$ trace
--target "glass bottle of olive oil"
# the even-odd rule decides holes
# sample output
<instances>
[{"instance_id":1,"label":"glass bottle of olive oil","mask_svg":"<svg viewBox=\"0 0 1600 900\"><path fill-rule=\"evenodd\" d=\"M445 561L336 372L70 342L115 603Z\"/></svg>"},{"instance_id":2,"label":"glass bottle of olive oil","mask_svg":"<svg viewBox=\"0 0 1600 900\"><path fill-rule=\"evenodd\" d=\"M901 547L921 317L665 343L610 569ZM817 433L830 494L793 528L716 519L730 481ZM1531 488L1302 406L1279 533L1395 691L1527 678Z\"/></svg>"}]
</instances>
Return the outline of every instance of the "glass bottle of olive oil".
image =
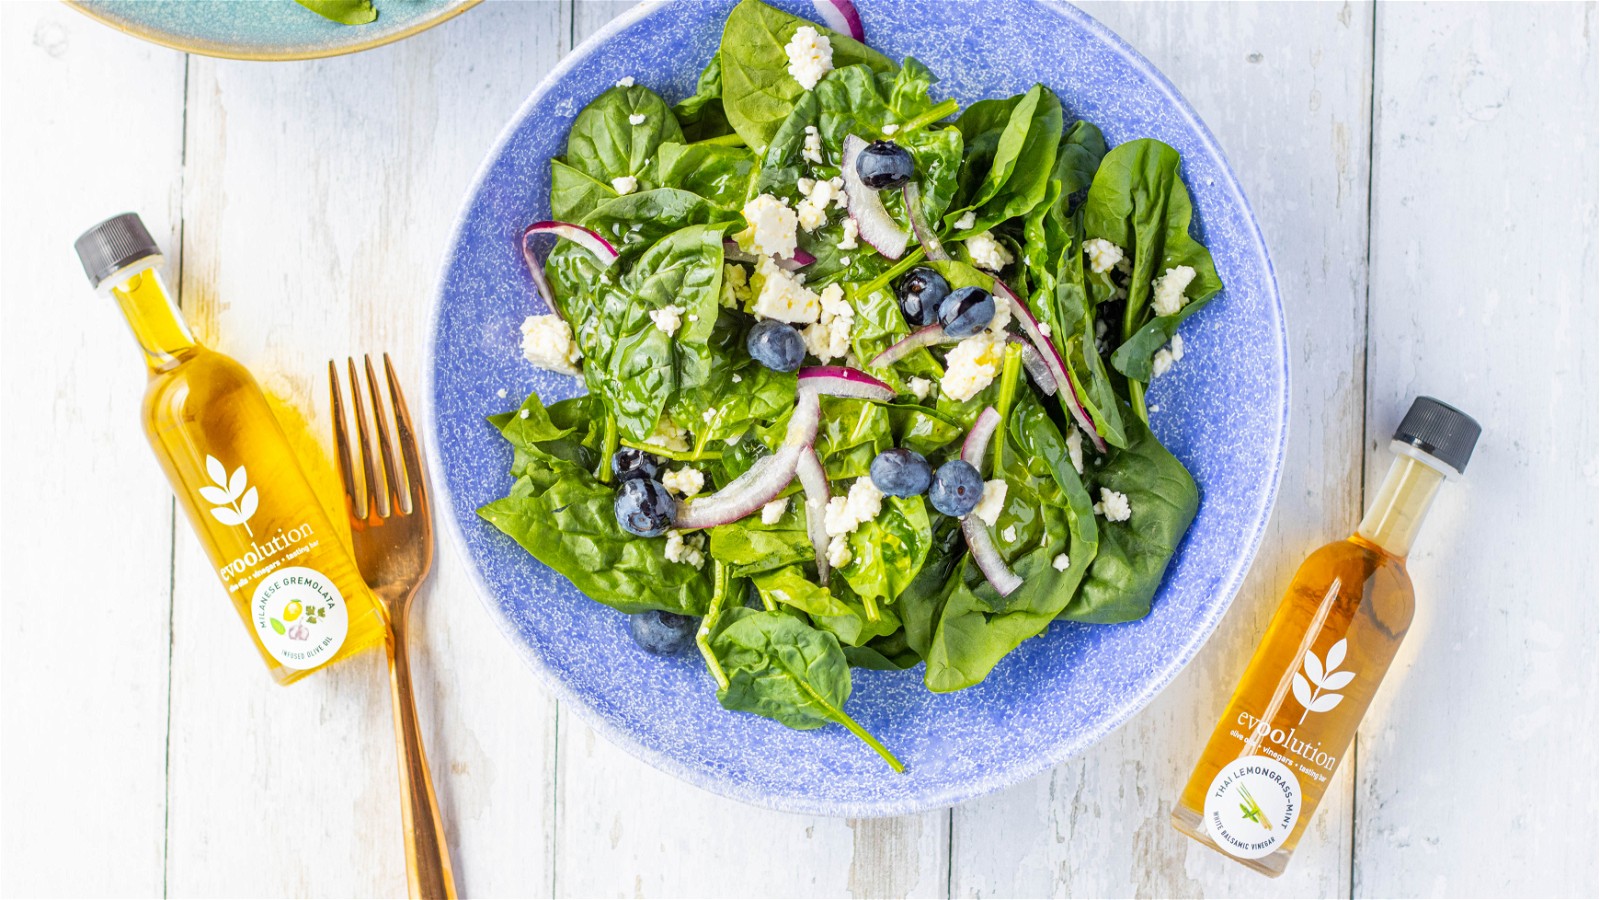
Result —
<instances>
[{"instance_id":1,"label":"glass bottle of olive oil","mask_svg":"<svg viewBox=\"0 0 1600 900\"><path fill-rule=\"evenodd\" d=\"M196 342L159 274L160 250L137 215L128 212L94 226L74 244L92 285L114 296L144 352L149 378L143 409L144 429L178 499L275 680L284 685L328 664L382 643L387 633L386 619L315 493L257 382L241 364Z\"/></svg>"},{"instance_id":2,"label":"glass bottle of olive oil","mask_svg":"<svg viewBox=\"0 0 1600 900\"><path fill-rule=\"evenodd\" d=\"M1462 474L1481 431L1478 423L1460 411L1427 396L1416 399L1390 444L1397 456L1355 534L1315 551L1299 568L1171 815L1179 831L1271 877L1283 873L1412 621L1415 594L1404 562L1440 484Z\"/></svg>"}]
</instances>

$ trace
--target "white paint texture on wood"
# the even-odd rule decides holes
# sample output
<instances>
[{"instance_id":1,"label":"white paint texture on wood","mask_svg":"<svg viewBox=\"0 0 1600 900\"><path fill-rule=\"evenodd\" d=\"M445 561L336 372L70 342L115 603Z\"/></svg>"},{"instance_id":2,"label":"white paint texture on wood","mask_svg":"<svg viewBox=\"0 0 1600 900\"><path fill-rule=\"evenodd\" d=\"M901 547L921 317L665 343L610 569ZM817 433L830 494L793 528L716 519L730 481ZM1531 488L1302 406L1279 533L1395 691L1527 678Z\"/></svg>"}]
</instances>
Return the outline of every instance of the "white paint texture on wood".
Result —
<instances>
[{"instance_id":1,"label":"white paint texture on wood","mask_svg":"<svg viewBox=\"0 0 1600 900\"><path fill-rule=\"evenodd\" d=\"M1333 896L1349 892L1351 772L1336 776L1286 875L1268 880L1177 833L1167 821L1205 742L1295 569L1311 549L1346 532L1359 516L1362 398L1361 349L1366 290L1367 169L1372 9L1365 5L1316 4L1140 5L1091 5L1089 11L1132 42L1178 85L1216 135L1255 209L1275 263L1288 324L1292 374L1292 420L1279 500L1254 567L1215 635L1193 663L1151 705L1084 755L1016 788L955 809L953 891L956 896Z\"/></svg>"},{"instance_id":2,"label":"white paint texture on wood","mask_svg":"<svg viewBox=\"0 0 1600 900\"><path fill-rule=\"evenodd\" d=\"M1597 199L1600 181L1595 5L1522 4L1503 6L1381 6L1378 19L1378 101L1375 127L1366 486L1370 496L1387 468L1387 442L1412 396L1430 393L1477 417L1485 431L1464 481L1443 487L1411 562L1419 599L1417 623L1360 733L1356 800L1356 893L1367 895L1593 896L1596 892L1597 726L1596 694L1597 300Z\"/></svg>"},{"instance_id":3,"label":"white paint texture on wood","mask_svg":"<svg viewBox=\"0 0 1600 900\"><path fill-rule=\"evenodd\" d=\"M1219 138L1262 222L1284 294L1293 360L1293 420L1282 492L1257 565L1214 640L1159 699L1099 746L1048 774L953 811L867 822L784 815L721 800L653 770L603 741L545 693L484 613L461 561L445 547L413 621L418 700L463 896L1595 895L1596 486L1596 6L1094 5L1090 9L1171 76ZM493 3L397 45L335 60L265 65L189 57L134 41L53 3L0 4L3 264L16 290L0 327L3 365L3 750L0 891L8 895L396 895L405 892L392 732L381 657L374 654L284 690L271 685L169 494L138 430L139 358L112 308L89 297L69 244L84 227L114 212L137 208L170 249L169 274L201 336L244 362L326 444L325 360L387 348L420 405L431 288L457 207L485 149L544 72L627 3ZM1386 437L1412 394L1431 391L1481 417L1488 433L1467 481L1447 487L1418 548L1419 624L1286 876L1269 882L1178 836L1166 822L1172 802L1294 567L1311 548L1350 529L1386 461Z\"/></svg>"}]
</instances>

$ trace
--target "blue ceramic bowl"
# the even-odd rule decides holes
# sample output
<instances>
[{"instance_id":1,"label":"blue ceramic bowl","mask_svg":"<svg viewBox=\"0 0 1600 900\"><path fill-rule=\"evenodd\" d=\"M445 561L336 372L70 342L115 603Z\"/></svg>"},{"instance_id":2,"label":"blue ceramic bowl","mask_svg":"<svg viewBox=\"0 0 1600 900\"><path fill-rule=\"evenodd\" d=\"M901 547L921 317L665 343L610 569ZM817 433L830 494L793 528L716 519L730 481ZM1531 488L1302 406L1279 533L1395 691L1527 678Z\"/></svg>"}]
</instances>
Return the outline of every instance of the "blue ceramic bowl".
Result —
<instances>
[{"instance_id":1,"label":"blue ceramic bowl","mask_svg":"<svg viewBox=\"0 0 1600 900\"><path fill-rule=\"evenodd\" d=\"M290 0L69 0L69 5L125 33L175 49L209 56L253 60L287 60L317 58L356 52L396 41L441 23L477 4L481 0L375 0L376 21L353 27L334 22Z\"/></svg>"},{"instance_id":2,"label":"blue ceramic bowl","mask_svg":"<svg viewBox=\"0 0 1600 900\"><path fill-rule=\"evenodd\" d=\"M801 733L756 716L723 711L698 656L656 659L633 645L623 616L589 599L476 516L475 508L508 492L510 451L483 417L512 408L531 389L550 402L581 390L576 380L536 370L519 357L519 323L539 308L517 244L523 226L548 214L548 159L563 152L569 124L586 102L626 74L664 93L670 102L685 96L717 45L730 0L685 1L633 9L573 52L533 93L490 154L466 202L442 274L432 348L433 481L445 494L445 514L496 621L563 701L603 734L659 768L719 794L796 813L859 816L900 814L949 805L1016 783L1090 746L1148 702L1196 652L1230 604L1255 551L1276 492L1287 424L1287 360L1282 313L1268 254L1250 208L1215 141L1170 83L1121 40L1076 8L1025 0L992 0L984 5L867 0L859 4L869 42L892 57L914 55L943 77L936 89L965 103L1019 92L1040 80L1058 92L1070 115L1096 122L1111 143L1150 135L1180 150L1200 227L1227 288L1184 327L1186 358L1149 393L1156 433L1197 478L1203 501L1147 619L1114 627L1059 623L1006 658L982 684L955 694L933 695L922 687L921 672L856 671L849 712L909 764L898 776L841 727ZM804 16L809 3L779 2Z\"/></svg>"}]
</instances>

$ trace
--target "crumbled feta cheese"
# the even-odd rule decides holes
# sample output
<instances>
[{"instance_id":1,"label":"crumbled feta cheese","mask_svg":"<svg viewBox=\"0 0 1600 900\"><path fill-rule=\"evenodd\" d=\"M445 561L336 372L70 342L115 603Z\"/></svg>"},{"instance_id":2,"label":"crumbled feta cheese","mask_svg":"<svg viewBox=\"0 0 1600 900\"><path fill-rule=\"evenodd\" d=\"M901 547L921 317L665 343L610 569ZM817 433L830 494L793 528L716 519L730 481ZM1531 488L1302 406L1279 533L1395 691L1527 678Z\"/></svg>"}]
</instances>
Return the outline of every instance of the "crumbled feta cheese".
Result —
<instances>
[{"instance_id":1,"label":"crumbled feta cheese","mask_svg":"<svg viewBox=\"0 0 1600 900\"><path fill-rule=\"evenodd\" d=\"M805 131L805 138L803 144L803 155L806 160L819 164L823 163L822 152L822 146L820 133L816 126L806 126Z\"/></svg>"},{"instance_id":2,"label":"crumbled feta cheese","mask_svg":"<svg viewBox=\"0 0 1600 900\"><path fill-rule=\"evenodd\" d=\"M836 246L841 250L850 250L858 248L859 227L853 218L845 218L842 225L843 234Z\"/></svg>"},{"instance_id":3,"label":"crumbled feta cheese","mask_svg":"<svg viewBox=\"0 0 1600 900\"><path fill-rule=\"evenodd\" d=\"M1095 337L1100 338L1106 334L1107 328L1107 323L1102 319L1097 319L1095 323Z\"/></svg>"},{"instance_id":4,"label":"crumbled feta cheese","mask_svg":"<svg viewBox=\"0 0 1600 900\"><path fill-rule=\"evenodd\" d=\"M687 452L689 448L687 440L687 432L676 424L669 415L662 415L657 424L655 431L644 443L674 452Z\"/></svg>"},{"instance_id":5,"label":"crumbled feta cheese","mask_svg":"<svg viewBox=\"0 0 1600 900\"><path fill-rule=\"evenodd\" d=\"M803 26L797 29L785 48L789 61L786 71L806 90L812 90L816 85L833 67L833 51L828 39L811 26Z\"/></svg>"},{"instance_id":6,"label":"crumbled feta cheese","mask_svg":"<svg viewBox=\"0 0 1600 900\"><path fill-rule=\"evenodd\" d=\"M1152 357L1152 379L1166 374L1171 368L1175 360L1169 349L1161 348Z\"/></svg>"},{"instance_id":7,"label":"crumbled feta cheese","mask_svg":"<svg viewBox=\"0 0 1600 900\"><path fill-rule=\"evenodd\" d=\"M505 388L502 388L496 391L496 396L502 399L506 397L508 392Z\"/></svg>"},{"instance_id":8,"label":"crumbled feta cheese","mask_svg":"<svg viewBox=\"0 0 1600 900\"><path fill-rule=\"evenodd\" d=\"M633 114L629 116L629 123L634 126L643 125L645 122L647 117L643 114Z\"/></svg>"},{"instance_id":9,"label":"crumbled feta cheese","mask_svg":"<svg viewBox=\"0 0 1600 900\"><path fill-rule=\"evenodd\" d=\"M846 355L851 347L849 343L854 319L854 308L844 299L843 288L836 283L824 287L819 296L821 310L819 320L803 330L802 336L808 351L824 363Z\"/></svg>"},{"instance_id":10,"label":"crumbled feta cheese","mask_svg":"<svg viewBox=\"0 0 1600 900\"><path fill-rule=\"evenodd\" d=\"M1184 355L1184 342L1180 334L1174 334L1169 344L1169 348L1175 362L1181 361Z\"/></svg>"},{"instance_id":11,"label":"crumbled feta cheese","mask_svg":"<svg viewBox=\"0 0 1600 900\"><path fill-rule=\"evenodd\" d=\"M848 564L853 556L848 544L848 535L841 534L830 538L827 554L828 561L831 567L840 568Z\"/></svg>"},{"instance_id":12,"label":"crumbled feta cheese","mask_svg":"<svg viewBox=\"0 0 1600 900\"><path fill-rule=\"evenodd\" d=\"M852 257L847 255L840 257L840 263L842 267L848 267L851 263Z\"/></svg>"},{"instance_id":13,"label":"crumbled feta cheese","mask_svg":"<svg viewBox=\"0 0 1600 900\"><path fill-rule=\"evenodd\" d=\"M844 192L844 182L841 176L836 176L828 180L834 191L832 201L834 206L841 209L847 208L848 204L848 197Z\"/></svg>"},{"instance_id":14,"label":"crumbled feta cheese","mask_svg":"<svg viewBox=\"0 0 1600 900\"><path fill-rule=\"evenodd\" d=\"M1017 537L1016 529L1014 525L1007 527L1002 533L1003 540L1010 542L1015 542Z\"/></svg>"},{"instance_id":15,"label":"crumbled feta cheese","mask_svg":"<svg viewBox=\"0 0 1600 900\"><path fill-rule=\"evenodd\" d=\"M750 246L756 254L763 256L793 257L797 246L796 229L798 222L797 213L771 194L761 194L744 205L742 212L749 226L745 233L748 237Z\"/></svg>"},{"instance_id":16,"label":"crumbled feta cheese","mask_svg":"<svg viewBox=\"0 0 1600 900\"><path fill-rule=\"evenodd\" d=\"M1070 561L1067 554L1061 553L1056 556L1052 561L1052 567L1058 571L1066 571L1070 566Z\"/></svg>"},{"instance_id":17,"label":"crumbled feta cheese","mask_svg":"<svg viewBox=\"0 0 1600 900\"><path fill-rule=\"evenodd\" d=\"M519 412L519 418L524 419L528 419L530 416L530 410L524 409Z\"/></svg>"},{"instance_id":18,"label":"crumbled feta cheese","mask_svg":"<svg viewBox=\"0 0 1600 900\"><path fill-rule=\"evenodd\" d=\"M619 79L615 84L616 87L621 88L633 87L635 83L635 78L630 75Z\"/></svg>"},{"instance_id":19,"label":"crumbled feta cheese","mask_svg":"<svg viewBox=\"0 0 1600 900\"><path fill-rule=\"evenodd\" d=\"M676 333L681 325L683 309L675 305L669 305L658 309L649 311L648 315L657 329L670 336Z\"/></svg>"},{"instance_id":20,"label":"crumbled feta cheese","mask_svg":"<svg viewBox=\"0 0 1600 900\"><path fill-rule=\"evenodd\" d=\"M719 411L713 408L707 408L702 414L702 419L704 423L709 424L715 420Z\"/></svg>"},{"instance_id":21,"label":"crumbled feta cheese","mask_svg":"<svg viewBox=\"0 0 1600 900\"><path fill-rule=\"evenodd\" d=\"M953 222L953 227L958 231L962 231L973 228L976 223L976 218L975 211L970 210Z\"/></svg>"},{"instance_id":22,"label":"crumbled feta cheese","mask_svg":"<svg viewBox=\"0 0 1600 900\"><path fill-rule=\"evenodd\" d=\"M731 377L731 382L736 384L742 382L742 375L735 373Z\"/></svg>"},{"instance_id":23,"label":"crumbled feta cheese","mask_svg":"<svg viewBox=\"0 0 1600 900\"><path fill-rule=\"evenodd\" d=\"M692 496L700 492L704 485L704 476L701 471L692 467L686 466L675 470L670 470L663 475L661 481L662 485L669 490L686 497Z\"/></svg>"},{"instance_id":24,"label":"crumbled feta cheese","mask_svg":"<svg viewBox=\"0 0 1600 900\"><path fill-rule=\"evenodd\" d=\"M1169 269L1152 283L1152 308L1158 316L1165 316L1177 313L1182 307L1186 300L1184 292L1196 276L1196 272L1191 266L1179 266Z\"/></svg>"},{"instance_id":25,"label":"crumbled feta cheese","mask_svg":"<svg viewBox=\"0 0 1600 900\"><path fill-rule=\"evenodd\" d=\"M886 136L892 136L898 131L900 126L894 122L883 126L882 133Z\"/></svg>"},{"instance_id":26,"label":"crumbled feta cheese","mask_svg":"<svg viewBox=\"0 0 1600 900\"><path fill-rule=\"evenodd\" d=\"M785 497L781 497L764 505L761 512L761 521L767 525L775 524L781 519L788 509L789 499Z\"/></svg>"},{"instance_id":27,"label":"crumbled feta cheese","mask_svg":"<svg viewBox=\"0 0 1600 900\"><path fill-rule=\"evenodd\" d=\"M797 206L797 221L800 228L809 233L827 222L826 211L824 207L818 207L809 199L802 199Z\"/></svg>"},{"instance_id":28,"label":"crumbled feta cheese","mask_svg":"<svg viewBox=\"0 0 1600 900\"><path fill-rule=\"evenodd\" d=\"M674 529L667 532L664 554L669 561L685 564L698 568L703 567L705 560L703 549L705 539L703 535L695 534L687 537L680 531Z\"/></svg>"},{"instance_id":29,"label":"crumbled feta cheese","mask_svg":"<svg viewBox=\"0 0 1600 900\"><path fill-rule=\"evenodd\" d=\"M532 364L552 371L574 375L579 374L578 364L583 355L574 341L570 326L556 314L526 317L521 326L523 356Z\"/></svg>"},{"instance_id":30,"label":"crumbled feta cheese","mask_svg":"<svg viewBox=\"0 0 1600 900\"><path fill-rule=\"evenodd\" d=\"M944 395L956 401L965 401L979 393L992 382L1000 371L1005 340L996 341L991 333L985 331L961 341L948 354L946 360L946 371L939 384Z\"/></svg>"},{"instance_id":31,"label":"crumbled feta cheese","mask_svg":"<svg viewBox=\"0 0 1600 900\"><path fill-rule=\"evenodd\" d=\"M865 522L873 520L880 512L884 495L878 490L869 477L862 477L853 482L847 495L831 497L824 513L824 530L830 536L843 536L852 532Z\"/></svg>"},{"instance_id":32,"label":"crumbled feta cheese","mask_svg":"<svg viewBox=\"0 0 1600 900\"><path fill-rule=\"evenodd\" d=\"M1124 258L1124 251L1117 245L1107 240L1100 238L1093 238L1084 242L1083 248L1089 259L1091 271L1098 274L1109 271Z\"/></svg>"},{"instance_id":33,"label":"crumbled feta cheese","mask_svg":"<svg viewBox=\"0 0 1600 900\"><path fill-rule=\"evenodd\" d=\"M1100 513L1109 521L1116 522L1127 521L1131 515L1131 507L1128 499L1125 494L1101 487L1101 501L1098 505Z\"/></svg>"},{"instance_id":34,"label":"crumbled feta cheese","mask_svg":"<svg viewBox=\"0 0 1600 900\"><path fill-rule=\"evenodd\" d=\"M1070 428L1065 440L1071 464L1078 473L1082 474L1084 470L1082 445L1083 441L1083 435L1080 429L1075 426Z\"/></svg>"},{"instance_id":35,"label":"crumbled feta cheese","mask_svg":"<svg viewBox=\"0 0 1600 900\"><path fill-rule=\"evenodd\" d=\"M993 237L991 232L983 231L966 239L965 246L975 265L980 268L995 272L999 271L1014 261L1013 255Z\"/></svg>"},{"instance_id":36,"label":"crumbled feta cheese","mask_svg":"<svg viewBox=\"0 0 1600 900\"><path fill-rule=\"evenodd\" d=\"M910 390L918 399L926 399L932 387L932 382L928 379L912 376L907 383Z\"/></svg>"},{"instance_id":37,"label":"crumbled feta cheese","mask_svg":"<svg viewBox=\"0 0 1600 900\"><path fill-rule=\"evenodd\" d=\"M747 273L743 266L729 263L723 265L723 279L719 298L720 306L736 309L748 308L753 298L749 284Z\"/></svg>"},{"instance_id":38,"label":"crumbled feta cheese","mask_svg":"<svg viewBox=\"0 0 1600 900\"><path fill-rule=\"evenodd\" d=\"M838 205L837 201L842 192L829 180L811 180L802 178L797 181L797 187L805 195L796 208L800 227L809 233L827 221L826 211L830 204Z\"/></svg>"},{"instance_id":39,"label":"crumbled feta cheese","mask_svg":"<svg viewBox=\"0 0 1600 900\"><path fill-rule=\"evenodd\" d=\"M799 177L796 182L796 190L803 196L809 195L816 183L814 179L803 177Z\"/></svg>"},{"instance_id":40,"label":"crumbled feta cheese","mask_svg":"<svg viewBox=\"0 0 1600 900\"><path fill-rule=\"evenodd\" d=\"M817 321L821 310L820 300L817 294L804 285L804 276L789 272L768 261L761 263L762 286L752 308L753 313L759 318L768 318L792 324L809 324Z\"/></svg>"},{"instance_id":41,"label":"crumbled feta cheese","mask_svg":"<svg viewBox=\"0 0 1600 900\"><path fill-rule=\"evenodd\" d=\"M611 180L611 185L616 192L620 195L625 195L634 191L637 187L637 177L631 176L620 176Z\"/></svg>"},{"instance_id":42,"label":"crumbled feta cheese","mask_svg":"<svg viewBox=\"0 0 1600 900\"><path fill-rule=\"evenodd\" d=\"M1038 328L1041 334L1047 339L1053 337L1053 332L1050 326L1047 322L1040 321L1038 324Z\"/></svg>"},{"instance_id":43,"label":"crumbled feta cheese","mask_svg":"<svg viewBox=\"0 0 1600 900\"><path fill-rule=\"evenodd\" d=\"M996 479L986 481L982 498L972 512L986 525L992 527L998 519L1004 508L1008 486L1004 480Z\"/></svg>"}]
</instances>

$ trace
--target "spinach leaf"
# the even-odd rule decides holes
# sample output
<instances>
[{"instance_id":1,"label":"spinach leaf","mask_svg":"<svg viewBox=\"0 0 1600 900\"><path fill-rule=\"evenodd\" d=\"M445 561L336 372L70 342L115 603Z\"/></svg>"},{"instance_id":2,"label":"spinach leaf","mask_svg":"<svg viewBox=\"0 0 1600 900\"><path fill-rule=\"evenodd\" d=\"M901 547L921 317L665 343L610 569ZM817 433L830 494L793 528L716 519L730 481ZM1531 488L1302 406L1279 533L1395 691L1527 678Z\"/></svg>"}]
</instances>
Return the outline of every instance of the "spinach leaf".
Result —
<instances>
[{"instance_id":1,"label":"spinach leaf","mask_svg":"<svg viewBox=\"0 0 1600 900\"><path fill-rule=\"evenodd\" d=\"M968 149L959 177L961 201L944 216L947 227L968 210L975 213L975 225L959 232L964 235L987 230L1009 218L1025 215L1044 199L1062 132L1062 113L1059 99L1044 85L1036 85L1025 94L1007 99L981 101L970 106L955 122Z\"/></svg>"},{"instance_id":2,"label":"spinach leaf","mask_svg":"<svg viewBox=\"0 0 1600 900\"><path fill-rule=\"evenodd\" d=\"M822 399L821 421L815 441L815 449L831 481L840 481L867 476L871 461L876 455L892 446L892 435L887 407L865 400L827 397Z\"/></svg>"},{"instance_id":3,"label":"spinach leaf","mask_svg":"<svg viewBox=\"0 0 1600 900\"><path fill-rule=\"evenodd\" d=\"M1083 217L1081 212L1071 218L1071 235L1056 278L1054 304L1040 304L1052 308L1055 340L1069 368L1069 374L1083 389L1080 398L1089 413L1098 433L1113 447L1126 447L1130 441L1122 420L1119 396L1096 346L1096 305L1086 275L1083 257Z\"/></svg>"},{"instance_id":4,"label":"spinach leaf","mask_svg":"<svg viewBox=\"0 0 1600 900\"><path fill-rule=\"evenodd\" d=\"M695 93L672 108L687 141L694 142L732 134L723 105L720 55L713 55L698 79Z\"/></svg>"},{"instance_id":5,"label":"spinach leaf","mask_svg":"<svg viewBox=\"0 0 1600 900\"><path fill-rule=\"evenodd\" d=\"M798 565L791 565L780 569L755 575L750 578L763 600L802 611L812 616L849 616L853 614L849 606L839 600L827 589L817 584L815 578ZM809 558L809 542L806 546Z\"/></svg>"},{"instance_id":6,"label":"spinach leaf","mask_svg":"<svg viewBox=\"0 0 1600 900\"><path fill-rule=\"evenodd\" d=\"M758 0L742 0L728 15L719 51L725 113L731 126L750 147L764 149L805 91L787 70L788 58L785 48L797 29L808 25L817 29L831 44L835 70L860 63L876 71L891 71L892 63L878 52L854 40L768 6Z\"/></svg>"},{"instance_id":7,"label":"spinach leaf","mask_svg":"<svg viewBox=\"0 0 1600 900\"><path fill-rule=\"evenodd\" d=\"M378 15L371 0L295 0L299 5L325 18L344 25L360 25L375 21Z\"/></svg>"},{"instance_id":8,"label":"spinach leaf","mask_svg":"<svg viewBox=\"0 0 1600 900\"><path fill-rule=\"evenodd\" d=\"M813 549L806 531L803 510L793 509L799 504L791 502L791 509L777 525L766 525L756 515L736 522L715 526L709 530L711 556L729 567L730 574L736 577L750 576L782 569L813 560Z\"/></svg>"},{"instance_id":9,"label":"spinach leaf","mask_svg":"<svg viewBox=\"0 0 1600 900\"><path fill-rule=\"evenodd\" d=\"M1199 495L1194 481L1182 464L1158 442L1141 420L1126 417L1132 440L1126 448L1112 450L1104 465L1090 473L1094 484L1127 495L1133 513L1126 522L1100 522L1099 550L1078 595L1062 614L1065 619L1102 624L1129 621L1145 616L1172 557L1198 511Z\"/></svg>"},{"instance_id":10,"label":"spinach leaf","mask_svg":"<svg viewBox=\"0 0 1600 900\"><path fill-rule=\"evenodd\" d=\"M846 727L899 772L904 767L882 744L843 711L851 691L850 667L836 638L811 628L795 618L778 613L732 610L725 616L732 620L711 638L711 648L729 683L718 691L718 700L727 709L759 714L796 729L811 730L834 722Z\"/></svg>"},{"instance_id":11,"label":"spinach leaf","mask_svg":"<svg viewBox=\"0 0 1600 900\"><path fill-rule=\"evenodd\" d=\"M1090 186L1083 208L1086 237L1107 239L1123 248L1132 264L1120 339L1126 343L1149 321L1153 280L1176 266L1191 266L1197 274L1185 293L1189 298L1186 311L1207 301L1223 288L1208 250L1189 235L1192 213L1191 201L1180 175L1180 157L1174 149L1158 140L1144 139L1123 143L1106 154ZM1148 380L1149 355L1141 363L1134 360L1138 350L1151 341L1147 338L1112 363L1127 376L1137 381ZM1156 329L1167 339L1180 320L1168 315Z\"/></svg>"},{"instance_id":12,"label":"spinach leaf","mask_svg":"<svg viewBox=\"0 0 1600 900\"><path fill-rule=\"evenodd\" d=\"M725 230L742 220L738 213L729 211L690 191L664 187L624 195L600 204L580 224L600 234L619 252L619 267L628 268L646 250L670 234L694 225L719 224Z\"/></svg>"},{"instance_id":13,"label":"spinach leaf","mask_svg":"<svg viewBox=\"0 0 1600 900\"><path fill-rule=\"evenodd\" d=\"M551 186L550 205L553 219L566 222L579 222L599 205L618 196L616 192L609 184L598 181L583 172L556 159L551 159Z\"/></svg>"},{"instance_id":14,"label":"spinach leaf","mask_svg":"<svg viewBox=\"0 0 1600 900\"><path fill-rule=\"evenodd\" d=\"M928 514L921 496L907 497L884 497L882 510L876 518L859 526L849 537L851 560L837 572L864 602L870 601L880 608L898 597L910 584L921 568L930 549L932 537Z\"/></svg>"},{"instance_id":15,"label":"spinach leaf","mask_svg":"<svg viewBox=\"0 0 1600 900\"><path fill-rule=\"evenodd\" d=\"M577 116L569 133L565 163L597 181L609 185L612 179L625 176L638 177L645 188L650 175L649 168L657 148L666 141L682 142L684 137L677 120L661 98L647 87L635 85L608 89L587 105ZM630 119L643 116L638 125Z\"/></svg>"},{"instance_id":16,"label":"spinach leaf","mask_svg":"<svg viewBox=\"0 0 1600 900\"><path fill-rule=\"evenodd\" d=\"M709 143L686 144L669 142L659 148L654 179L657 184L691 192L720 207L731 210L739 210L745 202L756 161L754 153L746 147Z\"/></svg>"}]
</instances>

